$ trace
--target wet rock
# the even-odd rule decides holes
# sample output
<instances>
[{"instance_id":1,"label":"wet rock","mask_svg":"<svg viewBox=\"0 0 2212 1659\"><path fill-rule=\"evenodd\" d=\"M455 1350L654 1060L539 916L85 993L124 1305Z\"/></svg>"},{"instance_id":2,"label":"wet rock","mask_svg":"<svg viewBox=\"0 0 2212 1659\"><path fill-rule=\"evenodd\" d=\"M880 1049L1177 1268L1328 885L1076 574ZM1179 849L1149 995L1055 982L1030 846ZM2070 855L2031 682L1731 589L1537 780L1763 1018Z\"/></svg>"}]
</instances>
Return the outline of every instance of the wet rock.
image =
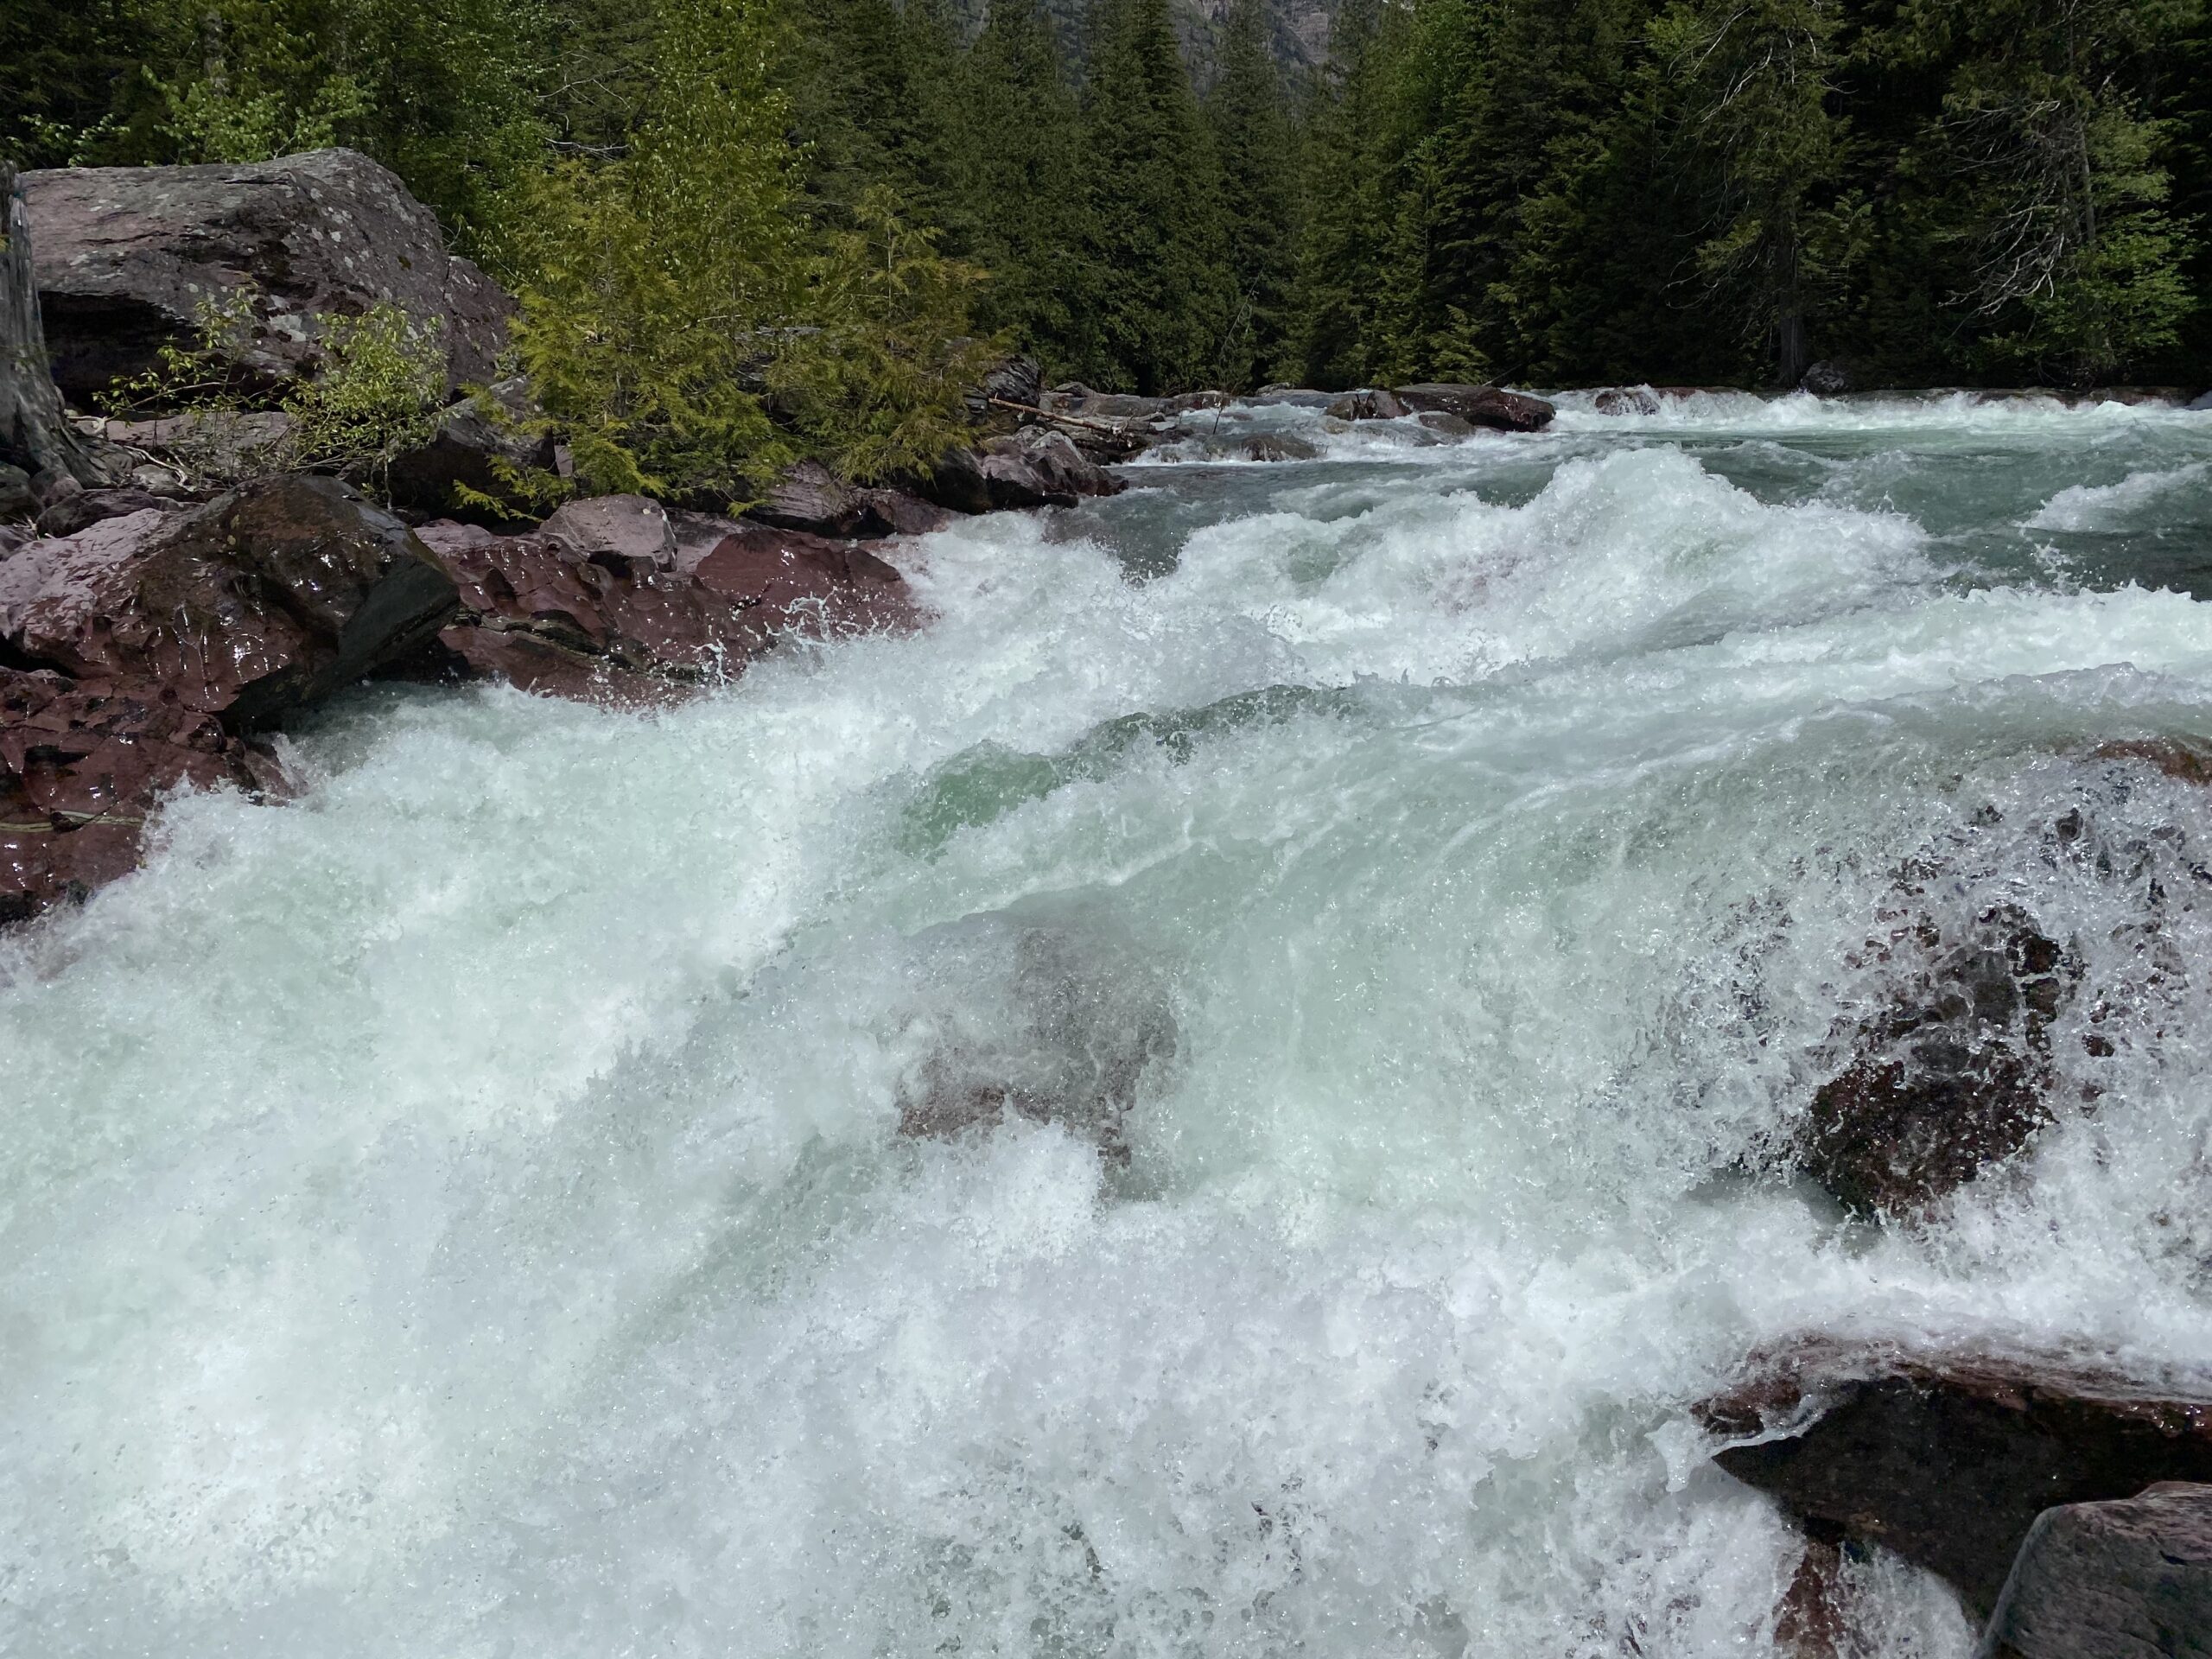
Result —
<instances>
[{"instance_id":1,"label":"wet rock","mask_svg":"<svg viewBox=\"0 0 2212 1659\"><path fill-rule=\"evenodd\" d=\"M22 526L0 524L0 558L4 558L35 537L35 532Z\"/></svg>"},{"instance_id":2,"label":"wet rock","mask_svg":"<svg viewBox=\"0 0 2212 1659\"><path fill-rule=\"evenodd\" d=\"M1857 389L1857 378L1848 365L1836 360L1822 360L1809 366L1799 382L1800 390L1823 397L1840 396Z\"/></svg>"},{"instance_id":3,"label":"wet rock","mask_svg":"<svg viewBox=\"0 0 2212 1659\"><path fill-rule=\"evenodd\" d=\"M30 474L19 467L0 464L0 520L16 518L30 514L35 506L30 488Z\"/></svg>"},{"instance_id":4,"label":"wet rock","mask_svg":"<svg viewBox=\"0 0 2212 1659\"><path fill-rule=\"evenodd\" d=\"M1174 1059L1179 1037L1167 986L1132 940L1109 927L1000 915L974 918L931 930L915 939L915 977L923 993L912 1020L928 1044L927 1055L901 1083L900 1133L916 1137L950 1136L1015 1116L1057 1124L1097 1144L1110 1160L1127 1161L1127 1120L1145 1086Z\"/></svg>"},{"instance_id":5,"label":"wet rock","mask_svg":"<svg viewBox=\"0 0 2212 1659\"><path fill-rule=\"evenodd\" d=\"M236 360L241 373L269 385L315 374L320 365L317 314L358 315L382 300L394 302L419 321L438 321L453 388L491 381L513 303L474 264L449 254L435 217L385 168L353 150L326 149L251 164L54 169L22 175L35 240L35 271L54 378L72 400L86 404L116 379L155 367L161 346L191 335L203 297L253 288L253 327Z\"/></svg>"},{"instance_id":6,"label":"wet rock","mask_svg":"<svg viewBox=\"0 0 2212 1659\"><path fill-rule=\"evenodd\" d=\"M2206 391L2187 404L2186 408L2190 412L2199 412L2212 411L2212 391Z\"/></svg>"},{"instance_id":7,"label":"wet rock","mask_svg":"<svg viewBox=\"0 0 2212 1659\"><path fill-rule=\"evenodd\" d=\"M921 493L930 503L954 512L974 515L989 512L993 506L988 483L982 471L983 456L973 448L959 448L949 450L928 478L921 483Z\"/></svg>"},{"instance_id":8,"label":"wet rock","mask_svg":"<svg viewBox=\"0 0 2212 1659\"><path fill-rule=\"evenodd\" d=\"M2145 1659L2145 1656L2212 1656L2212 1487L2171 1481L2154 1484L2131 1499L2053 1507L2037 1518L2018 1556L1978 1649L1980 1659Z\"/></svg>"},{"instance_id":9,"label":"wet rock","mask_svg":"<svg viewBox=\"0 0 2212 1659\"><path fill-rule=\"evenodd\" d=\"M425 512L475 513L461 503L462 490L499 499L507 486L503 470L522 474L553 473L556 467L555 443L549 433L531 430L537 413L521 379L508 379L487 388L483 398L469 397L445 410L430 442L393 461L385 486L394 504Z\"/></svg>"},{"instance_id":10,"label":"wet rock","mask_svg":"<svg viewBox=\"0 0 2212 1659\"><path fill-rule=\"evenodd\" d=\"M43 537L71 537L104 519L122 517L151 509L159 511L169 505L167 499L137 488L83 490L60 499L37 516L36 532Z\"/></svg>"},{"instance_id":11,"label":"wet rock","mask_svg":"<svg viewBox=\"0 0 2212 1659\"><path fill-rule=\"evenodd\" d=\"M1416 412L1436 410L1452 414L1480 428L1511 432L1535 432L1549 426L1555 416L1554 407L1544 400L1491 386L1437 383L1423 383L1395 388L1395 397L1408 410Z\"/></svg>"},{"instance_id":12,"label":"wet rock","mask_svg":"<svg viewBox=\"0 0 2212 1659\"><path fill-rule=\"evenodd\" d=\"M292 476L248 486L188 513L145 511L99 522L74 537L38 542L0 567L0 640L20 665L54 668L74 677L147 688L239 734L265 727L405 654L435 632L454 611L454 587L404 524L334 480Z\"/></svg>"},{"instance_id":13,"label":"wet rock","mask_svg":"<svg viewBox=\"0 0 2212 1659\"><path fill-rule=\"evenodd\" d=\"M1597 413L1611 416L1647 416L1657 414L1662 407L1661 400L1654 392L1642 388L1609 388L1598 393L1593 404Z\"/></svg>"},{"instance_id":14,"label":"wet rock","mask_svg":"<svg viewBox=\"0 0 2212 1659\"><path fill-rule=\"evenodd\" d=\"M1769 1495L1821 1534L1882 1546L1945 1579L1979 1618L1989 1614L2035 1518L2050 1506L2128 1498L2158 1480L2212 1480L2212 1390L2148 1386L2064 1357L1947 1354L1810 1338L1755 1359L1741 1382L1696 1408L1707 1429L1735 1443L1714 1453L1720 1468Z\"/></svg>"},{"instance_id":15,"label":"wet rock","mask_svg":"<svg viewBox=\"0 0 2212 1659\"><path fill-rule=\"evenodd\" d=\"M875 539L891 536L925 533L950 522L944 511L902 489L856 486L837 477L819 461L807 461L785 471L764 501L747 510L746 518L776 527L833 538Z\"/></svg>"},{"instance_id":16,"label":"wet rock","mask_svg":"<svg viewBox=\"0 0 2212 1659\"><path fill-rule=\"evenodd\" d=\"M2197 786L2212 785L2212 748L2189 740L2164 737L2113 741L2093 748L2089 758L2099 760L2139 760L2152 766L2167 777Z\"/></svg>"},{"instance_id":17,"label":"wet rock","mask_svg":"<svg viewBox=\"0 0 2212 1659\"><path fill-rule=\"evenodd\" d=\"M781 639L913 625L918 613L896 569L855 545L703 515L685 515L683 530L690 537L706 527L722 530L711 550L663 567L646 559L580 553L570 543L541 535L505 537L448 520L423 526L420 537L460 591L460 613L438 637L437 648L407 664L411 677L497 679L535 693L618 702L661 702L737 674Z\"/></svg>"},{"instance_id":18,"label":"wet rock","mask_svg":"<svg viewBox=\"0 0 2212 1659\"><path fill-rule=\"evenodd\" d=\"M1318 457L1319 452L1317 447L1306 440L1285 435L1262 435L1248 441L1243 448L1244 458L1255 461L1274 462L1308 460Z\"/></svg>"},{"instance_id":19,"label":"wet rock","mask_svg":"<svg viewBox=\"0 0 2212 1659\"><path fill-rule=\"evenodd\" d=\"M157 684L123 684L105 678L79 682L56 672L0 666L0 924L21 922L58 903L74 900L134 869L138 862L144 823L163 798L181 788L233 787L252 792L282 790L283 780L273 755L226 730L219 720L167 696Z\"/></svg>"},{"instance_id":20,"label":"wet rock","mask_svg":"<svg viewBox=\"0 0 2212 1659\"><path fill-rule=\"evenodd\" d=\"M1326 413L1335 419L1352 421L1396 419L1408 413L1408 408L1393 392L1369 388L1341 396L1327 406Z\"/></svg>"},{"instance_id":21,"label":"wet rock","mask_svg":"<svg viewBox=\"0 0 2212 1659\"><path fill-rule=\"evenodd\" d=\"M1819 1089L1796 1137L1794 1161L1850 1211L1863 1215L1911 1216L2019 1151L2051 1117L2049 1027L2071 995L2079 970L2022 910L2006 906L1992 908L1949 937L1924 914L1876 950L1889 951L1901 969L1891 1006L1857 1032L1849 1065Z\"/></svg>"},{"instance_id":22,"label":"wet rock","mask_svg":"<svg viewBox=\"0 0 2212 1659\"><path fill-rule=\"evenodd\" d=\"M574 500L564 504L538 528L537 536L545 542L559 543L574 557L599 563L618 571L671 569L675 564L678 543L666 508L641 495L626 494Z\"/></svg>"},{"instance_id":23,"label":"wet rock","mask_svg":"<svg viewBox=\"0 0 2212 1659\"><path fill-rule=\"evenodd\" d=\"M1471 437L1479 429L1474 423L1458 415L1444 410L1421 410L1415 416L1416 423L1425 429L1452 438Z\"/></svg>"},{"instance_id":24,"label":"wet rock","mask_svg":"<svg viewBox=\"0 0 2212 1659\"><path fill-rule=\"evenodd\" d=\"M1251 396L1254 403L1287 404L1293 406L1324 410L1335 399L1335 394L1310 388L1273 383L1262 387Z\"/></svg>"},{"instance_id":25,"label":"wet rock","mask_svg":"<svg viewBox=\"0 0 2212 1659\"><path fill-rule=\"evenodd\" d=\"M986 373L968 399L971 414L978 419L987 418L993 409L1006 404L1027 409L1037 408L1044 393L1041 366L1034 358L1017 353L1004 359Z\"/></svg>"}]
</instances>

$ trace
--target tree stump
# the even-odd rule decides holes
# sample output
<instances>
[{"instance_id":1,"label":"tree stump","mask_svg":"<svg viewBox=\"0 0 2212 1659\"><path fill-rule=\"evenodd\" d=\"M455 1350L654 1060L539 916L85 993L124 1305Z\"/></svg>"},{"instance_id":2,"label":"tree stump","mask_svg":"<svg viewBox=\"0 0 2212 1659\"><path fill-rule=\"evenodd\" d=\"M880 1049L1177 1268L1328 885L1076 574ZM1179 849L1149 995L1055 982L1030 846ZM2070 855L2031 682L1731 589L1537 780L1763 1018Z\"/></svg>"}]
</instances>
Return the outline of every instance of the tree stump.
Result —
<instances>
[{"instance_id":1,"label":"tree stump","mask_svg":"<svg viewBox=\"0 0 2212 1659\"><path fill-rule=\"evenodd\" d=\"M68 474L87 487L105 487L118 482L118 469L69 424L60 396L49 371L35 275L27 206L13 164L0 162L0 207L5 207L0 238L0 461L19 465L34 474L50 469Z\"/></svg>"}]
</instances>

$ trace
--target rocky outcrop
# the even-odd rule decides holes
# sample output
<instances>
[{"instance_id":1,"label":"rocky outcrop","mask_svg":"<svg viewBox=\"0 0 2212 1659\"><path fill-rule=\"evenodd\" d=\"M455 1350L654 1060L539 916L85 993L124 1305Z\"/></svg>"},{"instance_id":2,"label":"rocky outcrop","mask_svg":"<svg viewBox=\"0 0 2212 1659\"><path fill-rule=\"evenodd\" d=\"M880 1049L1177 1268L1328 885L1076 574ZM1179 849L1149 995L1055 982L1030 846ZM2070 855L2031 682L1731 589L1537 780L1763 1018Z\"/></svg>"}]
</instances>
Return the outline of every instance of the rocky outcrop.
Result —
<instances>
[{"instance_id":1,"label":"rocky outcrop","mask_svg":"<svg viewBox=\"0 0 2212 1659\"><path fill-rule=\"evenodd\" d=\"M122 874L135 864L143 823L162 796L181 786L276 787L281 773L252 735L422 645L453 613L455 588L405 526L334 480L291 477L244 489L190 512L145 509L21 549L0 564L0 919L15 920Z\"/></svg>"},{"instance_id":2,"label":"rocky outcrop","mask_svg":"<svg viewBox=\"0 0 2212 1659\"><path fill-rule=\"evenodd\" d=\"M1440 383L1421 383L1394 388L1395 398L1405 409L1416 413L1439 411L1457 416L1478 428L1518 433L1540 431L1549 426L1555 416L1554 406L1541 399L1492 386Z\"/></svg>"},{"instance_id":3,"label":"rocky outcrop","mask_svg":"<svg viewBox=\"0 0 2212 1659\"><path fill-rule=\"evenodd\" d=\"M39 170L22 175L35 241L36 279L55 378L71 399L85 404L115 379L154 367L161 345L191 334L203 299L251 289L254 322L236 365L251 379L270 385L315 374L320 363L317 314L358 315L385 301L421 321L438 321L453 387L490 382L513 302L473 263L448 253L435 219L385 168L350 149L326 149L258 163Z\"/></svg>"},{"instance_id":4,"label":"rocky outcrop","mask_svg":"<svg viewBox=\"0 0 2212 1659\"><path fill-rule=\"evenodd\" d=\"M59 389L49 370L49 353L35 278L35 258L28 207L20 175L12 163L0 160L0 461L19 468L26 478L41 472L67 477L80 485L100 486L122 482L118 467L68 423Z\"/></svg>"},{"instance_id":5,"label":"rocky outcrop","mask_svg":"<svg viewBox=\"0 0 2212 1659\"><path fill-rule=\"evenodd\" d=\"M1127 484L1084 453L1066 433L1052 427L1030 425L1010 435L986 439L978 448L950 451L923 488L930 502L952 512L974 514L992 511L1074 505L1081 498L1116 495Z\"/></svg>"},{"instance_id":6,"label":"rocky outcrop","mask_svg":"<svg viewBox=\"0 0 2212 1659\"><path fill-rule=\"evenodd\" d=\"M1964 927L1948 931L1931 914L1918 915L1895 939L1878 943L1899 969L1891 1007L1859 1029L1847 1068L1820 1088L1798 1132L1794 1161L1848 1209L1859 1214L1911 1215L2018 1152L2051 1117L2050 1027L2072 994L2079 968L2015 906L1982 912Z\"/></svg>"},{"instance_id":7,"label":"rocky outcrop","mask_svg":"<svg viewBox=\"0 0 2212 1659\"><path fill-rule=\"evenodd\" d=\"M1758 1357L1735 1387L1697 1408L1706 1428L1731 1443L1714 1455L1728 1474L1769 1494L1815 1532L1882 1546L1945 1579L1978 1617L1989 1614L2036 1517L2051 1505L2127 1499L2158 1480L2212 1480L2212 1391L2145 1386L2064 1357L1918 1352L1883 1344L1851 1347L1815 1337Z\"/></svg>"},{"instance_id":8,"label":"rocky outcrop","mask_svg":"<svg viewBox=\"0 0 2212 1659\"><path fill-rule=\"evenodd\" d=\"M2037 1517L2013 1566L1978 1650L1978 1659L2139 1659L2212 1655L2212 1487L2178 1481L2153 1484L2132 1499L2056 1506Z\"/></svg>"},{"instance_id":9,"label":"rocky outcrop","mask_svg":"<svg viewBox=\"0 0 2212 1659\"><path fill-rule=\"evenodd\" d=\"M429 650L408 664L411 675L501 681L535 693L629 703L665 701L742 672L747 663L783 640L913 626L918 613L898 570L861 547L760 525L731 523L705 555L688 558L669 518L639 497L571 504L533 535L504 536L448 520L423 526L419 536L459 589L459 611ZM640 505L661 516L648 524Z\"/></svg>"}]
</instances>

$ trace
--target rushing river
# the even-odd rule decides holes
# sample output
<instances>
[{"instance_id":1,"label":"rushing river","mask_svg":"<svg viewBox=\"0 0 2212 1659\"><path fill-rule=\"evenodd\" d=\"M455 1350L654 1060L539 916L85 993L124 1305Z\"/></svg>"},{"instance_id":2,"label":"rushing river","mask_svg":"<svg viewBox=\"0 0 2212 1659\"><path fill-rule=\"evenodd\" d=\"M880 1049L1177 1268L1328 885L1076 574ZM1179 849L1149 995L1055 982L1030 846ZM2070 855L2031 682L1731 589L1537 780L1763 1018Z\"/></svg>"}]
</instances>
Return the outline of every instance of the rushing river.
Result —
<instances>
[{"instance_id":1,"label":"rushing river","mask_svg":"<svg viewBox=\"0 0 2212 1659\"><path fill-rule=\"evenodd\" d=\"M899 556L937 620L925 632L789 651L702 701L639 715L486 690L367 692L285 741L312 787L285 806L205 796L173 805L148 869L0 951L0 1654L593 1659L627 1656L1713 1656L1764 1652L1798 1544L1768 1503L1711 1468L1688 1407L1760 1348L1805 1329L2082 1349L2146 1372L2212 1369L2212 793L2094 748L2112 739L2212 734L2212 416L2141 409L1703 398L1624 420L1572 396L1548 435L1440 442L1408 422L1327 433L1311 410L1245 408L1080 512L967 523ZM1910 867L1954 913L2015 904L2081 957L2084 984L2053 1039L2068 1108L2024 1160L1916 1228L1853 1223L1769 1157L1834 1065L1835 1031L1881 1003L1874 936ZM916 1140L900 1118L950 1065L1027 1089L1112 1074L1123 1157L1054 1123ZM1878 1554L1847 1569L1865 1652L1963 1656L1974 1633L1940 1585ZM1319 460L1267 465L1204 460L1264 430L1312 439ZM2069 854L2050 826L2076 810L2095 855ZM2078 1038L2093 1007L2113 1034L2093 1062Z\"/></svg>"}]
</instances>

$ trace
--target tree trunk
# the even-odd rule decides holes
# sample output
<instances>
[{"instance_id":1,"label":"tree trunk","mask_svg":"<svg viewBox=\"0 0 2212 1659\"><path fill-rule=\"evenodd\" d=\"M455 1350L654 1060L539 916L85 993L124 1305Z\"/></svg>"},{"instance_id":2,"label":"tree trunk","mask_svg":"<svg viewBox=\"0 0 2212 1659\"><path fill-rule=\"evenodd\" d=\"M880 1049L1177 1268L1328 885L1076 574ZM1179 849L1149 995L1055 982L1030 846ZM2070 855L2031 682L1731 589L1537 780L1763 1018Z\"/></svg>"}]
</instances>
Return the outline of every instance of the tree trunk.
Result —
<instances>
[{"instance_id":1,"label":"tree trunk","mask_svg":"<svg viewBox=\"0 0 2212 1659\"><path fill-rule=\"evenodd\" d=\"M68 423L61 398L49 372L33 266L27 207L13 164L0 162L0 461L19 465L34 473L51 469L67 474L86 486L105 486L116 481L112 467Z\"/></svg>"}]
</instances>

